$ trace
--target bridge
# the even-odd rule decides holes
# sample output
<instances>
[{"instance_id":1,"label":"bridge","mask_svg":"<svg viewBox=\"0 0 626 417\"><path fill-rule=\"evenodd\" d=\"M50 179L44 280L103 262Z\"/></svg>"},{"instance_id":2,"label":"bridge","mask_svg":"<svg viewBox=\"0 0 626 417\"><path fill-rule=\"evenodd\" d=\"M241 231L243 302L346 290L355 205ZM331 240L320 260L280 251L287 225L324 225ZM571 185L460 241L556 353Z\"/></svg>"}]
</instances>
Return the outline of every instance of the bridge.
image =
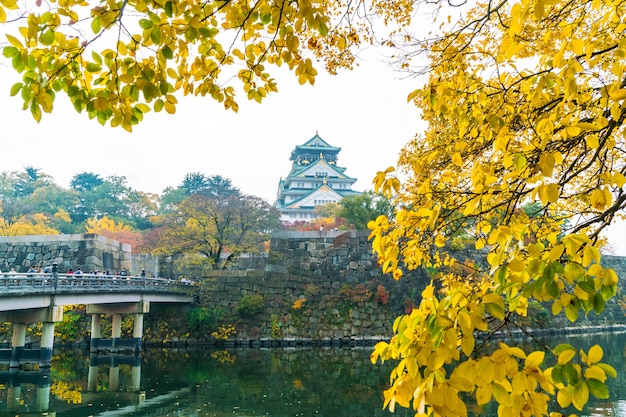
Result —
<instances>
[{"instance_id":1,"label":"bridge","mask_svg":"<svg viewBox=\"0 0 626 417\"><path fill-rule=\"evenodd\" d=\"M90 350L109 350L113 352L131 350L140 351L143 332L143 316L149 312L150 303L193 303L192 285L161 278L151 278L143 276L121 276L90 274L60 274L56 273L25 274L7 273L0 275L0 322L13 322L11 349L0 349L0 363L9 363L10 367L18 367L24 363L38 363L40 367L49 366L54 342L54 324L63 320L63 306L82 304L87 305L86 312L92 316ZM40 349L25 349L25 339L27 323L42 322ZM132 314L134 318L132 339L121 339L121 323L123 314ZM110 339L103 339L101 333L102 314L112 314L112 333Z\"/></svg>"}]
</instances>

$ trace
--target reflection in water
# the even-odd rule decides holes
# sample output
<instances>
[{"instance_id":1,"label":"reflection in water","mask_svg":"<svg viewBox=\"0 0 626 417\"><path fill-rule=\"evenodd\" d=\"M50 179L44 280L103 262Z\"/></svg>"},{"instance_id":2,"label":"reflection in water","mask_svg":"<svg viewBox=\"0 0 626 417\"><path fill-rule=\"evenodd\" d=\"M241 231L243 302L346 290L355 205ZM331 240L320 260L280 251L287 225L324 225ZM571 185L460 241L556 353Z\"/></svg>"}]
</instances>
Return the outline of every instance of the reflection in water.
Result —
<instances>
[{"instance_id":1,"label":"reflection in water","mask_svg":"<svg viewBox=\"0 0 626 417\"><path fill-rule=\"evenodd\" d=\"M24 371L8 370L0 372L0 414L39 416L171 416L184 417L235 416L367 416L410 416L410 410L398 409L394 415L382 409L382 392L387 385L390 366L372 366L368 359L371 348L355 349L256 349L183 351L167 350L146 350L139 356L90 356L85 352L69 350L56 352L50 371ZM571 343L586 349L594 343L602 344L605 354L603 361L612 364L618 371L618 379L610 381L611 397L606 400L592 400L590 406L583 414L590 416L626 416L626 391L624 361L625 335L596 335L592 338L580 338ZM491 405L475 413L482 415L495 415L495 408Z\"/></svg>"}]
</instances>

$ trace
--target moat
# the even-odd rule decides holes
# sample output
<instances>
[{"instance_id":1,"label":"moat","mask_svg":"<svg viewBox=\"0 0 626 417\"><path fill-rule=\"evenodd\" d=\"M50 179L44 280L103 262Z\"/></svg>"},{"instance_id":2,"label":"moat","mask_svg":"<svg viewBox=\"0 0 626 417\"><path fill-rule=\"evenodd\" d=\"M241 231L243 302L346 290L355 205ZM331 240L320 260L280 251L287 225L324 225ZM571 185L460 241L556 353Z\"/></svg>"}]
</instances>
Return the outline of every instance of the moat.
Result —
<instances>
[{"instance_id":1,"label":"moat","mask_svg":"<svg viewBox=\"0 0 626 417\"><path fill-rule=\"evenodd\" d=\"M392 414L382 408L382 393L387 384L391 364L373 366L369 360L371 347L361 347L179 350L147 348L140 355L116 356L95 356L81 350L55 350L50 371L0 371L0 415L57 416L187 416L192 417L227 416L274 416L279 417L312 416L410 416L410 410L398 409ZM604 401L591 398L590 405L580 414L590 416L626 416L626 366L624 362L626 334L597 334L566 340L583 348L599 342L605 353L603 361L612 364L618 371L617 379L609 381L610 397ZM481 410L471 409L474 415L497 415L488 407Z\"/></svg>"}]
</instances>

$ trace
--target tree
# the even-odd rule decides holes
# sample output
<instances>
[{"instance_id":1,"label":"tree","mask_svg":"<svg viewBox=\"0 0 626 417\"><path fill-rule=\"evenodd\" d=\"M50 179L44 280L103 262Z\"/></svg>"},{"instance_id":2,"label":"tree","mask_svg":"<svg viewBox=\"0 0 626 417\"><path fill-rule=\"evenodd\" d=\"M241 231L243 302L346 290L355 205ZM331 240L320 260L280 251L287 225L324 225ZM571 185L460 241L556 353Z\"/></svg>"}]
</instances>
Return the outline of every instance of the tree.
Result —
<instances>
[{"instance_id":1,"label":"tree","mask_svg":"<svg viewBox=\"0 0 626 417\"><path fill-rule=\"evenodd\" d=\"M270 233L280 227L278 212L263 200L257 197L245 195L232 195L222 199L217 199L201 194L193 194L184 200L176 211L167 216L161 230L156 252L171 255L183 253L198 253L203 255L208 263L214 267L221 265L223 255L227 250L229 258L245 252L258 252L264 249L262 244L268 240Z\"/></svg>"},{"instance_id":2,"label":"tree","mask_svg":"<svg viewBox=\"0 0 626 417\"><path fill-rule=\"evenodd\" d=\"M203 193L214 199L225 199L231 197L235 197L240 195L240 190L236 187L234 187L231 180L227 178L223 177L219 175L213 175L207 178L207 188Z\"/></svg>"},{"instance_id":3,"label":"tree","mask_svg":"<svg viewBox=\"0 0 626 417\"><path fill-rule=\"evenodd\" d=\"M205 189L208 185L207 179L205 175L201 173L196 172L186 174L179 188L182 188L187 196Z\"/></svg>"},{"instance_id":4,"label":"tree","mask_svg":"<svg viewBox=\"0 0 626 417\"><path fill-rule=\"evenodd\" d=\"M81 172L83 173L78 173L73 176L70 182L70 187L78 192L83 193L91 190L101 185L105 181L97 174L86 172Z\"/></svg>"},{"instance_id":5,"label":"tree","mask_svg":"<svg viewBox=\"0 0 626 417\"><path fill-rule=\"evenodd\" d=\"M37 188L51 184L51 178L46 174L41 173L40 169L30 166L24 167L24 172L16 173L16 180L13 186L13 192L16 197L29 197Z\"/></svg>"},{"instance_id":6,"label":"tree","mask_svg":"<svg viewBox=\"0 0 626 417\"><path fill-rule=\"evenodd\" d=\"M366 191L359 195L350 196L343 199L339 202L340 208L338 215L357 230L367 230L367 226L368 222L375 219L380 215L384 215L391 217L393 213L392 205L389 199L381 194L370 191Z\"/></svg>"},{"instance_id":7,"label":"tree","mask_svg":"<svg viewBox=\"0 0 626 417\"><path fill-rule=\"evenodd\" d=\"M238 110L235 85L242 86L247 98L259 102L269 93L277 91L277 84L265 66L286 66L297 76L300 83L313 83L317 74L309 54L325 58L330 72L352 67L354 59L350 47L359 44L361 37L369 37L366 25L354 20L361 9L346 0L328 2L247 0L201 3L193 1L156 3L139 0L92 5L87 2L52 3L40 11L41 1L32 9L14 0L0 2L0 23L10 22L8 40L10 45L3 48L3 55L10 59L14 69L23 75L22 81L12 86L11 95L19 94L35 119L40 120L43 112L51 112L57 93L66 93L77 111L86 113L104 125L108 120L111 126L120 126L129 131L150 110L175 113L177 103L176 92L213 97L227 109ZM17 22L25 22L17 31L14 27Z\"/></svg>"},{"instance_id":8,"label":"tree","mask_svg":"<svg viewBox=\"0 0 626 417\"><path fill-rule=\"evenodd\" d=\"M70 208L70 214L74 222L80 224L84 222L89 218L107 216L115 220L127 220L131 217L130 208L133 207L133 203L141 200L136 191L132 189L128 186L126 177L113 175L101 180L96 174L84 173L73 178L73 186L81 190L80 195L80 202L74 206Z\"/></svg>"},{"instance_id":9,"label":"tree","mask_svg":"<svg viewBox=\"0 0 626 417\"><path fill-rule=\"evenodd\" d=\"M572 2L557 1L480 3L470 9L459 21L452 20L436 38L395 46L409 52L401 63L407 68L429 74L426 84L409 95L428 123L428 129L405 147L398 163L401 175L391 168L376 175L375 184L387 196L395 195L399 208L393 219L383 215L370 223L373 244L384 270L399 278L404 268L431 267L446 271L423 292L420 306L396 321L392 341L377 345L371 359L399 361L392 374L392 385L385 393L385 406L412 406L419 413L438 416L467 415L466 395L481 405L496 401L499 416L568 414L572 408L582 410L590 395L608 399L607 377L615 377L615 369L602 362L603 351L596 345L584 351L567 344L525 350L508 338L495 345L477 341L490 339L494 332L527 331L521 324L531 302L547 302L554 316L574 322L583 314L600 314L616 292L618 276L601 262L602 232L626 205L625 183L624 124L626 117L626 44L623 39L625 4L585 1ZM476 261L469 275L460 276L450 267L459 262L446 247L453 234L463 228L471 230L477 249L487 252L485 268ZM411 59L420 52L427 52L430 66L422 71L414 68ZM541 207L530 215L521 208L530 203Z\"/></svg>"}]
</instances>

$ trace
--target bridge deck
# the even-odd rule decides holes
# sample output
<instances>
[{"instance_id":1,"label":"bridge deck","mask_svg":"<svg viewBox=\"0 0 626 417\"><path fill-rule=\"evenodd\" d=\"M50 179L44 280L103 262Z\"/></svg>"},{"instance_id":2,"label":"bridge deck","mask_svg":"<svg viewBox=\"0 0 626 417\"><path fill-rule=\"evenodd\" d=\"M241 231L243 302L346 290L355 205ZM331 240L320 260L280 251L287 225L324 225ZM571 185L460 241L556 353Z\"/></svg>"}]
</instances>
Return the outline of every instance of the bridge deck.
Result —
<instances>
[{"instance_id":1,"label":"bridge deck","mask_svg":"<svg viewBox=\"0 0 626 417\"><path fill-rule=\"evenodd\" d=\"M195 288L192 284L188 284L168 279L131 276L120 276L85 274L52 274L5 274L0 275L0 299L7 300L0 303L0 311L28 308L35 308L52 303L56 305L123 302L143 301L162 302L190 302L192 298L189 293Z\"/></svg>"}]
</instances>

